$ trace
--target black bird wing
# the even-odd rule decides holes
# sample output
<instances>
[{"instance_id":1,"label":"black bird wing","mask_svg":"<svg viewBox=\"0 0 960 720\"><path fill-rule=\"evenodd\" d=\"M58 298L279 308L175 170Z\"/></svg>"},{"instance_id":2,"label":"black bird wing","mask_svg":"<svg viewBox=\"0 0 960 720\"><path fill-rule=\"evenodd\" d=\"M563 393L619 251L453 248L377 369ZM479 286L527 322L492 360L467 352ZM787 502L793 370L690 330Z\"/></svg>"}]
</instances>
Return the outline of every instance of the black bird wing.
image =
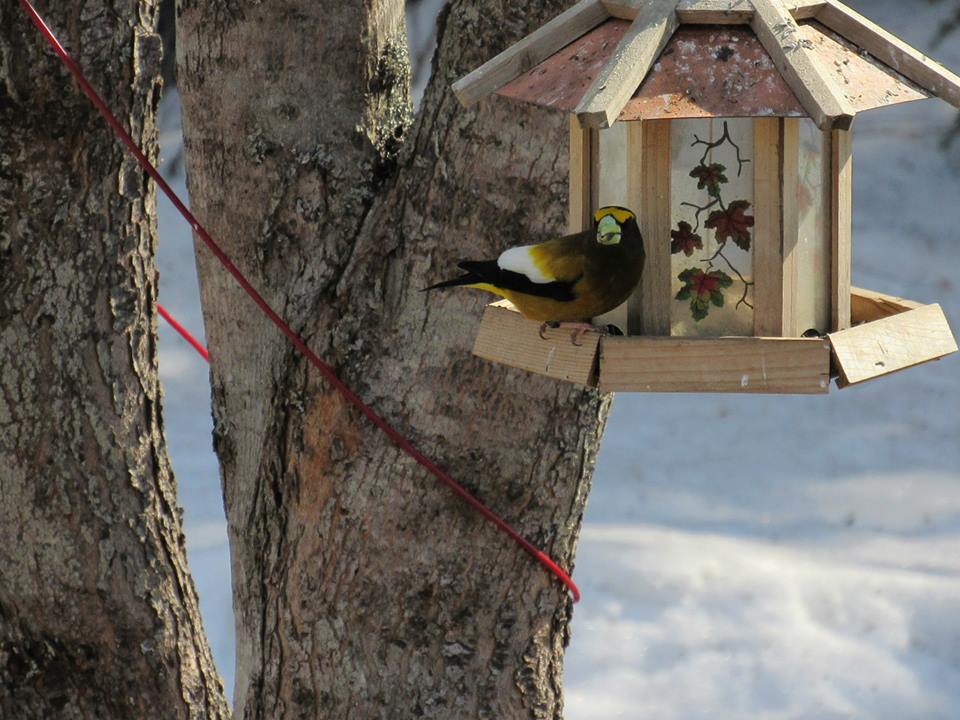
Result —
<instances>
[{"instance_id":1,"label":"black bird wing","mask_svg":"<svg viewBox=\"0 0 960 720\"><path fill-rule=\"evenodd\" d=\"M574 287L584 274L584 240L586 234L582 233L535 245L516 247L506 251L496 260L482 261L465 261L457 264L467 274L426 288L426 290L458 286L471 286L483 289L504 290L566 302L576 299Z\"/></svg>"}]
</instances>

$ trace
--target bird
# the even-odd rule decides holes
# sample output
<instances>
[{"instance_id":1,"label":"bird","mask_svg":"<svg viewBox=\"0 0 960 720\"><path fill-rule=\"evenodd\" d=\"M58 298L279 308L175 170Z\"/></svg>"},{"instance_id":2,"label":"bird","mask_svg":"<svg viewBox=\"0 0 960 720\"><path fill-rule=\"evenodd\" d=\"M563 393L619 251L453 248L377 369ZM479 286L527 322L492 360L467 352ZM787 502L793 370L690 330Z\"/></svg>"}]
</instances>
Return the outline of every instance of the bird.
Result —
<instances>
[{"instance_id":1,"label":"bird","mask_svg":"<svg viewBox=\"0 0 960 720\"><path fill-rule=\"evenodd\" d=\"M629 209L618 206L604 206L594 212L592 229L537 244L513 247L505 251L495 260L459 262L458 266L466 274L426 287L425 291L454 287L476 288L498 295L510 301L524 317L541 322L540 335L549 327L576 328L571 338L574 345L584 332L598 329L589 323L590 319L614 309L628 298L641 279L645 256L642 237L635 214Z\"/></svg>"}]
</instances>

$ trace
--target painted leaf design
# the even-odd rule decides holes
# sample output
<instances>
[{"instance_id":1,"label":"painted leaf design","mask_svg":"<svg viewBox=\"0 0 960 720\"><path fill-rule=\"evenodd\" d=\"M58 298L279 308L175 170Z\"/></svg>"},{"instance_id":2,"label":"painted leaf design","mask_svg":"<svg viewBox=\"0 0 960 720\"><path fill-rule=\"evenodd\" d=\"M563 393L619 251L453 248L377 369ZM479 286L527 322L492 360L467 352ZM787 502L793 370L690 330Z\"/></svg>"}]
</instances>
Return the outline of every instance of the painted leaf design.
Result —
<instances>
[{"instance_id":1,"label":"painted leaf design","mask_svg":"<svg viewBox=\"0 0 960 720\"><path fill-rule=\"evenodd\" d=\"M754 217L746 214L746 210L752 205L746 200L737 200L729 204L725 210L717 210L711 213L706 222L705 227L716 230L716 240L721 243L729 239L733 241L737 246L746 251L750 249L751 239L750 228L754 226Z\"/></svg>"},{"instance_id":2,"label":"painted leaf design","mask_svg":"<svg viewBox=\"0 0 960 720\"><path fill-rule=\"evenodd\" d=\"M689 300L693 319L699 322L707 317L711 304L717 307L722 307L725 301L723 293L723 289L730 287L734 281L727 274L719 270L713 270L706 272L698 268L687 268L679 274L678 279L685 284L674 298L680 301Z\"/></svg>"},{"instance_id":3,"label":"painted leaf design","mask_svg":"<svg viewBox=\"0 0 960 720\"><path fill-rule=\"evenodd\" d=\"M720 184L727 183L728 180L724 173L726 169L724 165L718 163L714 163L709 165L701 164L690 172L690 176L698 180L698 189L702 189L706 188L709 195L713 197L718 197L720 193Z\"/></svg>"},{"instance_id":4,"label":"painted leaf design","mask_svg":"<svg viewBox=\"0 0 960 720\"><path fill-rule=\"evenodd\" d=\"M678 222L678 230L671 230L671 253L675 254L682 252L688 257L692 255L695 250L703 250L703 245L702 238L697 234L692 232L692 228L690 224L685 221Z\"/></svg>"}]
</instances>

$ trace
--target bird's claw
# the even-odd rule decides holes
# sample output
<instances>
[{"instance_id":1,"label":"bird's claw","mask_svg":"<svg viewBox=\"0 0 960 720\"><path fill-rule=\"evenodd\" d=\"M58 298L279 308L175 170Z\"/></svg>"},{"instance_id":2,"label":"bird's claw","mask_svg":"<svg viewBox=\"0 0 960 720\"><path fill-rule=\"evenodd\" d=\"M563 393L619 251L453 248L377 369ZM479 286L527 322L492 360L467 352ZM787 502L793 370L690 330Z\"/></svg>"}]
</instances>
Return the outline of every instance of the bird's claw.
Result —
<instances>
[{"instance_id":1,"label":"bird's claw","mask_svg":"<svg viewBox=\"0 0 960 720\"><path fill-rule=\"evenodd\" d=\"M570 336L571 344L576 347L580 347L584 344L579 340L588 332L595 332L601 335L609 334L606 328L593 325L589 323L577 322L544 322L539 329L539 334L542 339L546 340L550 339L544 334L547 328L557 329L558 328L572 328L573 330Z\"/></svg>"},{"instance_id":2,"label":"bird's claw","mask_svg":"<svg viewBox=\"0 0 960 720\"><path fill-rule=\"evenodd\" d=\"M539 329L539 333L540 338L544 340L549 340L545 334L546 328L557 328L560 324L556 322L547 321L547 322L542 323Z\"/></svg>"}]
</instances>

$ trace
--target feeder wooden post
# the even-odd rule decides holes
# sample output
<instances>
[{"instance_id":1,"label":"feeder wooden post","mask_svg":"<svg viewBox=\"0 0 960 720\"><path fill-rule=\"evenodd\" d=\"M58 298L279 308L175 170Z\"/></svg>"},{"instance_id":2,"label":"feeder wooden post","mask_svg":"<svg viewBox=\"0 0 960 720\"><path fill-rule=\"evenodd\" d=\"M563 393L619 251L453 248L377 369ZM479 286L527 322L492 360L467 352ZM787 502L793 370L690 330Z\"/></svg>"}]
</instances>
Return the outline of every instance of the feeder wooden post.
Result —
<instances>
[{"instance_id":1,"label":"feeder wooden post","mask_svg":"<svg viewBox=\"0 0 960 720\"><path fill-rule=\"evenodd\" d=\"M784 227L781 203L781 120L777 118L759 118L754 120L754 242L753 246L754 314L754 335L776 337L784 334Z\"/></svg>"},{"instance_id":2,"label":"feeder wooden post","mask_svg":"<svg viewBox=\"0 0 960 720\"><path fill-rule=\"evenodd\" d=\"M597 160L597 144L592 137L597 132L590 129L581 127L575 116L571 116L569 136L569 190L568 213L568 233L576 234L592 227L593 197L593 180L594 170Z\"/></svg>"},{"instance_id":3,"label":"feeder wooden post","mask_svg":"<svg viewBox=\"0 0 960 720\"><path fill-rule=\"evenodd\" d=\"M831 141L832 172L831 207L832 260L831 287L832 296L831 308L832 331L842 330L850 327L851 321L850 299L851 289L852 229L852 140L850 131L842 130L833 130Z\"/></svg>"},{"instance_id":4,"label":"feeder wooden post","mask_svg":"<svg viewBox=\"0 0 960 720\"><path fill-rule=\"evenodd\" d=\"M626 187L627 207L642 215L644 209L643 204L644 193L643 156L644 130L642 121L628 121L626 127L627 183ZM628 301L627 316L627 331L629 335L641 334L644 327L644 302L643 289L644 285L642 281ZM654 250L650 241L644 236L646 257L644 275L651 268L650 257ZM638 219L642 231L642 219Z\"/></svg>"},{"instance_id":5,"label":"feeder wooden post","mask_svg":"<svg viewBox=\"0 0 960 720\"><path fill-rule=\"evenodd\" d=\"M640 328L643 335L670 335L671 274L672 266L669 238L672 224L671 213L671 126L668 120L645 121L642 125L640 226L643 237L646 256L644 270L640 284Z\"/></svg>"}]
</instances>

